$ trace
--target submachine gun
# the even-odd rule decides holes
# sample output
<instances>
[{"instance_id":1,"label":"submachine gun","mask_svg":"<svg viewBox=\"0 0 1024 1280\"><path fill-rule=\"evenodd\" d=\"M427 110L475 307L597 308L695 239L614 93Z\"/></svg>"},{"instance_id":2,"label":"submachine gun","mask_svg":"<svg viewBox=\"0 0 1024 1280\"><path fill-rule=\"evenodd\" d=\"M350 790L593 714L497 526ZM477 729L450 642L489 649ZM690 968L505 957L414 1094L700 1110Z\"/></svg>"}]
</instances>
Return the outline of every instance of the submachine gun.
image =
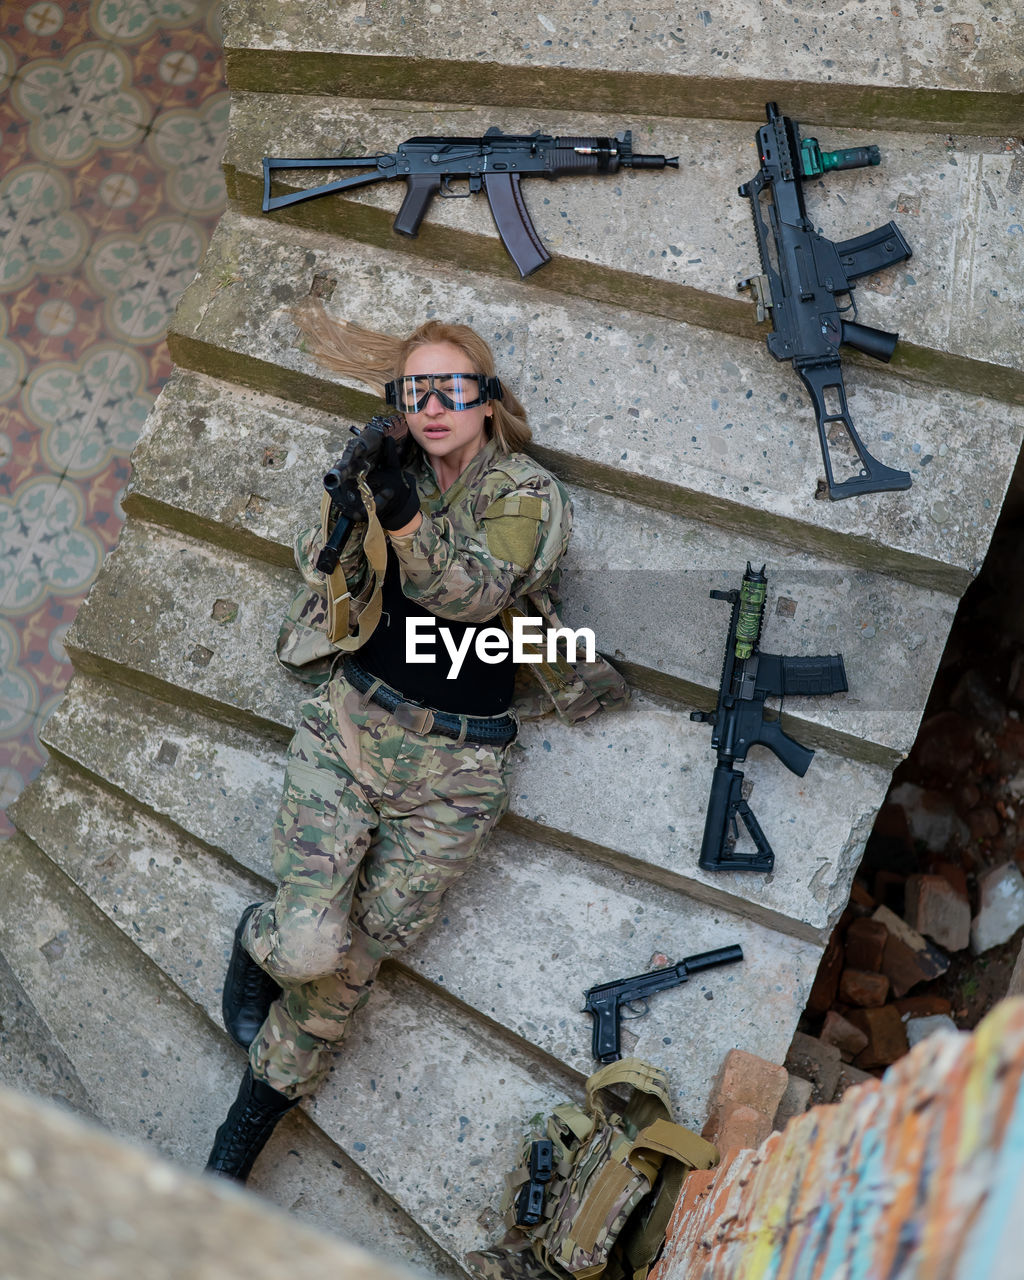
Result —
<instances>
[{"instance_id":1,"label":"submachine gun","mask_svg":"<svg viewBox=\"0 0 1024 1280\"><path fill-rule=\"evenodd\" d=\"M467 198L483 189L503 244L524 278L551 260L533 225L520 188L521 177L542 177L552 180L565 175L613 175L621 169L651 169L678 168L679 159L633 152L631 131L599 137L504 134L493 126L481 137L415 136L398 145L396 152L360 157L264 159L264 213L315 197L376 182L399 179L406 183L406 194L392 228L401 235L415 237L434 194L446 198ZM307 189L271 196L271 174L282 170L313 168L369 170ZM454 190L453 182L466 181L467 190Z\"/></svg>"},{"instance_id":2,"label":"submachine gun","mask_svg":"<svg viewBox=\"0 0 1024 1280\"><path fill-rule=\"evenodd\" d=\"M337 566L343 548L354 521L339 510L343 502L350 507L359 503L359 479L366 476L383 456L386 439L403 440L409 431L404 418L399 416L376 415L362 429L351 427L352 437L339 460L324 476L323 486L335 509L333 529L318 556L315 567L320 573L331 574ZM383 491L379 496L386 500L388 493Z\"/></svg>"},{"instance_id":3,"label":"submachine gun","mask_svg":"<svg viewBox=\"0 0 1024 1280\"><path fill-rule=\"evenodd\" d=\"M710 596L733 605L716 712L693 711L689 719L713 725L712 746L718 749L699 860L702 870L744 870L767 873L774 868L774 852L742 794L743 773L733 767L744 760L751 745L766 745L795 775L804 776L814 753L784 733L777 719L765 719L765 697L792 695L829 695L849 689L842 656L792 657L763 653L758 649L767 595L765 566L755 572L748 561L740 590L711 590ZM743 822L756 847L755 853L736 852L739 818Z\"/></svg>"},{"instance_id":4,"label":"submachine gun","mask_svg":"<svg viewBox=\"0 0 1024 1280\"><path fill-rule=\"evenodd\" d=\"M847 405L839 349L843 343L884 362L890 361L899 335L857 323L851 281L910 258L912 252L894 221L860 236L836 244L816 233L805 211L802 181L831 170L877 165L881 158L877 145L822 153L815 138L801 139L798 125L770 102L766 104L768 122L757 133L761 169L738 193L750 200L763 274L740 281L737 288L750 290L757 305L758 322L770 317L774 332L767 338L767 347L776 360L790 359L812 398L830 499L837 500L864 493L909 489L911 474L885 466L869 453L855 429ZM834 477L827 430L834 423L844 427L861 463L860 473L838 483ZM840 309L836 295L847 295L848 303Z\"/></svg>"}]
</instances>

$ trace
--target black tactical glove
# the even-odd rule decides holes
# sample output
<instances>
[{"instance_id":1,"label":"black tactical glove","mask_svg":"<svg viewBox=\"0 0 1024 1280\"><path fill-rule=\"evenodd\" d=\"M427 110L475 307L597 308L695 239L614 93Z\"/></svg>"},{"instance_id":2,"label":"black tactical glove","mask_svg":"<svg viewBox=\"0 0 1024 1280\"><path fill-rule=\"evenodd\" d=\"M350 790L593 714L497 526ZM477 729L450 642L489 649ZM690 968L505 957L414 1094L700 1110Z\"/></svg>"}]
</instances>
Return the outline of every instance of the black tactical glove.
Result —
<instances>
[{"instance_id":1,"label":"black tactical glove","mask_svg":"<svg viewBox=\"0 0 1024 1280\"><path fill-rule=\"evenodd\" d=\"M392 437L385 437L376 464L368 473L367 480L375 499L377 515L383 528L389 531L400 529L411 521L420 509L414 479L400 467L402 450L398 441Z\"/></svg>"}]
</instances>

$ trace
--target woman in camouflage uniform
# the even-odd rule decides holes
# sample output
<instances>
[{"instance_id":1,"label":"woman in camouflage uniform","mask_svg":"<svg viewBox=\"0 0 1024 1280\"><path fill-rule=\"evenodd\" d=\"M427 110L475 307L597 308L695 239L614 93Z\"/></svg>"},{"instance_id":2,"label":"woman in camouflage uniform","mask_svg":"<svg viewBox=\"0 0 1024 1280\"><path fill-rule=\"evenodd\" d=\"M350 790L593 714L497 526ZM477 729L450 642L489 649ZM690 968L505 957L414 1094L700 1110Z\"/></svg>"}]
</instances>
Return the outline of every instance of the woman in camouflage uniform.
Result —
<instances>
[{"instance_id":1,"label":"woman in camouflage uniform","mask_svg":"<svg viewBox=\"0 0 1024 1280\"><path fill-rule=\"evenodd\" d=\"M562 485L520 450L531 438L524 410L509 388L498 381L488 345L469 327L428 321L404 342L333 321L312 302L296 315L320 361L381 391L402 415L410 437L401 450L390 440L344 513L358 521L345 545L339 568L327 579L312 568L338 512L325 502L321 524L298 539L297 561L312 592L300 626L285 634L282 656L294 670L311 656L329 664L329 677L302 709L302 720L289 749L283 800L273 833L273 866L281 884L273 901L248 907L239 923L224 990L225 1026L250 1057L238 1097L217 1133L207 1170L243 1182L278 1119L321 1082L354 1010L364 1004L382 959L406 947L436 919L444 893L465 871L507 806L507 760L519 716L546 708L573 722L626 698L623 680L603 661L571 664L563 658L524 665L539 684L532 698L515 695L516 674L510 655L498 662L481 658L469 643L457 679L447 679L448 661L422 665L406 661L406 621L436 619L458 640L473 629L496 624L510 632L515 616L540 617L545 626L559 626L553 596L571 527L571 507ZM343 634L337 634L336 596L348 607ZM308 626L311 609L315 622L328 622L329 640ZM373 534L386 549L373 566Z\"/></svg>"}]
</instances>

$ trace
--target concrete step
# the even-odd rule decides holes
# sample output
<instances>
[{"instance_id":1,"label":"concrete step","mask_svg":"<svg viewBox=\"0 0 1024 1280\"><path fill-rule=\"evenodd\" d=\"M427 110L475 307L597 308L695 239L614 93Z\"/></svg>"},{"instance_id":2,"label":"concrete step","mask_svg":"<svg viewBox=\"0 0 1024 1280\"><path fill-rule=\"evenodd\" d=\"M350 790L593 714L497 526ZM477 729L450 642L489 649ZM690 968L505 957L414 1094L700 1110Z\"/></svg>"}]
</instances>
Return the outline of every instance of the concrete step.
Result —
<instances>
[{"instance_id":1,"label":"concrete step","mask_svg":"<svg viewBox=\"0 0 1024 1280\"><path fill-rule=\"evenodd\" d=\"M746 561L769 565L770 602L763 642L765 650L791 654L844 653L851 692L842 698L794 699L786 704L786 723L801 740L875 763L897 764L912 743L956 603L947 595L811 555L785 551L763 537L745 535L571 485L576 518L562 585L566 620L574 626L588 625L637 687L707 709L715 703L730 612L708 592L737 586ZM322 474L338 455L347 426L323 411L301 410L179 369L165 389L152 416L124 503L127 512L276 564L292 563L291 543L306 513L315 518ZM187 460L182 458L181 439L190 438Z\"/></svg>"},{"instance_id":2,"label":"concrete step","mask_svg":"<svg viewBox=\"0 0 1024 1280\"><path fill-rule=\"evenodd\" d=\"M547 1063L546 1069L583 1077L596 1067L591 1054L591 1020L582 1010L587 987L644 971L658 954L670 960L736 943L743 948L744 963L708 973L652 1003L647 1017L622 1022L624 1050L655 1058L668 1071L678 1112L700 1127L717 1065L735 1043L755 1044L767 1056L786 1055L790 1025L802 1009L817 963L816 947L665 888L504 831L490 843L470 875L450 892L445 915L432 933L402 958L401 971L419 976L420 985L387 977L396 1022L417 1018L396 1008L406 998L447 1008L480 1038L499 1036L514 1061ZM219 1026L222 982L235 921L245 903L264 897L270 885L253 884L231 862L138 811L131 794L117 795L68 766L49 770L45 784L17 804L20 828L45 849L83 892ZM104 825L107 857L75 833L74 814L84 806ZM511 955L531 979L510 982ZM701 1037L683 1036L679 1027L701 1019ZM475 908L483 898L491 907L486 919ZM768 971L775 979L766 995L762 975ZM232 812L226 805L220 814L228 826ZM426 1151L414 1158L431 1161L437 1154Z\"/></svg>"},{"instance_id":3,"label":"concrete step","mask_svg":"<svg viewBox=\"0 0 1024 1280\"><path fill-rule=\"evenodd\" d=\"M147 861L170 851L149 842L154 823L137 832L133 850L141 861L136 871L115 878L122 892L103 909L90 901L49 856L79 850L95 881L105 878L101 858L125 874L127 846L115 843L130 830L123 825L104 829L111 808L95 795L96 807L85 812L62 805L63 827L54 811L42 812L42 825L55 844L46 852L22 833L5 842L0 875L5 910L0 915L0 947L17 979L75 1071L94 1108L94 1117L123 1139L146 1145L192 1171L203 1168L214 1132L235 1095L245 1059L201 1009L149 960L135 930L140 920L167 944L165 952L182 957L181 930L171 939L159 932L159 904L150 903L151 917L131 904L136 880L154 874ZM280 1122L250 1188L308 1221L344 1236L382 1256L443 1276L463 1274L452 1262L300 1109ZM201 929L206 897L199 891L188 930Z\"/></svg>"},{"instance_id":4,"label":"concrete step","mask_svg":"<svg viewBox=\"0 0 1024 1280\"><path fill-rule=\"evenodd\" d=\"M755 127L746 121L596 115L437 103L235 93L225 161L230 196L242 212L262 217L263 157L377 156L413 136L480 138L495 123L506 133L599 136L631 128L635 150L681 158L679 171L623 172L609 177L524 181L522 191L532 219L553 260L528 278L527 284L757 339L763 344L769 325L758 326L749 295L739 296L736 283L760 270L750 202L736 192L759 169ZM823 235L840 242L895 220L913 249L913 259L860 281L855 294L861 322L900 333L892 368L918 380L1024 403L1024 330L1004 266L1017 247L1016 189L1024 158L1004 137L880 132L875 124L858 128L804 128L828 150L873 143L881 147L882 165L803 184L809 216ZM300 203L267 214L267 218L368 242L387 250L520 279L518 271L499 241L484 193L469 199L434 199L417 237L398 236L391 227L406 192L406 183L394 180ZM359 170L294 169L274 172L273 194L308 189ZM844 348L852 384L869 359ZM767 367L773 359L762 345L760 360ZM799 404L802 388L794 384L792 399Z\"/></svg>"},{"instance_id":5,"label":"concrete step","mask_svg":"<svg viewBox=\"0 0 1024 1280\"><path fill-rule=\"evenodd\" d=\"M448 101L584 110L619 109L650 114L704 118L762 118L764 101L785 92L808 117L833 122L873 119L879 127L1010 134L1019 122L1019 15L1008 6L960 23L948 9L918 7L909 13L877 0L829 14L786 6L753 6L734 0L713 9L684 11L668 6L546 4L543 12L473 0L452 8L436 2L397 6L371 0L298 10L282 0L243 0L225 13L225 60L231 90L431 100L442 90Z\"/></svg>"},{"instance_id":6,"label":"concrete step","mask_svg":"<svg viewBox=\"0 0 1024 1280\"><path fill-rule=\"evenodd\" d=\"M0 1084L22 1094L48 1097L62 1107L90 1119L95 1119L95 1108L73 1065L34 1006L6 959L0 953Z\"/></svg>"},{"instance_id":7,"label":"concrete step","mask_svg":"<svg viewBox=\"0 0 1024 1280\"><path fill-rule=\"evenodd\" d=\"M331 1143L420 1224L432 1241L456 1259L481 1242L480 1216L501 1197L501 1170L512 1163L531 1116L580 1091L578 1077L483 1022L408 974L392 968L385 972L327 1084L304 1106ZM126 979L114 969L124 948L145 955L159 971L154 977L171 991L162 1002L183 1011L178 1018L204 1018L203 1037L174 1044L179 1087L211 1075L224 1056L239 1075L244 1059L211 1024L219 1019L220 987L236 917L252 892L240 892L236 875L221 861L89 781L58 768L48 770L44 784L18 801L20 829L43 846L74 884L73 901L104 913L103 937L114 924L124 935L107 960L107 991ZM194 1142L172 1153L192 1164L214 1129L197 1124ZM164 1123L169 1125L190 1112L173 1092L164 1101ZM148 1049L170 1042L178 1027L169 1023L150 1030ZM102 849L77 819L83 808L103 829ZM701 984L728 1007L730 986L726 978ZM225 1107L225 1091L216 1080L201 1108ZM64 1000L82 998L87 980L69 978ZM36 889L47 930L52 927L50 894ZM57 996L43 977L37 998L45 1002ZM704 1108L707 1095L696 1089L693 1106ZM810 979L794 956L796 970L805 983ZM303 1155L305 1140L293 1134Z\"/></svg>"},{"instance_id":8,"label":"concrete step","mask_svg":"<svg viewBox=\"0 0 1024 1280\"><path fill-rule=\"evenodd\" d=\"M950 390L938 392L880 370L859 369L848 387L851 411L869 445L890 465L909 468L916 481L908 492L868 495L835 503L813 500L821 464L809 401L798 399L798 421L779 421L778 405L798 396L791 368L767 361L752 342L637 313L531 292L528 307L520 285L464 271L442 270L356 243L229 213L220 222L201 272L179 306L168 338L176 362L188 368L364 422L380 405L368 394L331 379L302 350L290 308L325 281L345 281L330 309L356 322L389 332L406 332L410 315L458 316L489 336L501 370L530 412L539 457L572 482L850 564L960 594L984 555L1024 432L1024 410Z\"/></svg>"},{"instance_id":9,"label":"concrete step","mask_svg":"<svg viewBox=\"0 0 1024 1280\"><path fill-rule=\"evenodd\" d=\"M524 725L512 787L511 815L547 838L561 839L615 861L652 867L657 877L808 938L830 928L845 902L862 843L888 783L889 768L820 750L805 780L790 773L765 749L754 750L743 768L759 821L779 856L771 877L700 871L696 865L714 760L708 728L692 724L678 709L637 694L630 709L570 728L549 718ZM135 521L128 528L66 639L77 669L117 680L215 720L220 719L284 744L295 726L306 687L279 667L273 652L276 624L295 586L280 570ZM146 746L131 753L147 771L173 741L159 729ZM169 619L168 600L188 598L198 604L185 633ZM249 829L273 809L276 796L265 795ZM95 735L123 755L121 736L108 730ZM131 616L125 625L118 601L131 599ZM255 778L268 778L264 760L256 762ZM629 803L622 803L623 778L629 778ZM724 645L725 617L715 646Z\"/></svg>"}]
</instances>

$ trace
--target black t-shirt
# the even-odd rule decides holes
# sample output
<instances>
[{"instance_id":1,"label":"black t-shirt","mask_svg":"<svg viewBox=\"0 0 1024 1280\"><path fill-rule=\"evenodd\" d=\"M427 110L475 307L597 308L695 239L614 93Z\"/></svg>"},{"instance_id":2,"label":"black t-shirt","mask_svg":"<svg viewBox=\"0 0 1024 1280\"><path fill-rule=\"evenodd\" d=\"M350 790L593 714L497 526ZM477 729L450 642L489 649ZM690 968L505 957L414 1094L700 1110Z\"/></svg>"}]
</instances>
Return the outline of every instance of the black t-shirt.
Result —
<instances>
[{"instance_id":1,"label":"black t-shirt","mask_svg":"<svg viewBox=\"0 0 1024 1280\"><path fill-rule=\"evenodd\" d=\"M476 716L498 715L508 710L512 700L515 672L510 647L500 661L484 662L478 655L475 642L481 628L501 625L497 618L478 624L468 624L439 616L408 599L402 591L400 566L395 552L389 543L383 591L381 620L366 643L358 651L355 658L367 671L404 695L406 699L438 710ZM435 618L436 626L421 629L418 650L421 655L432 653L435 661L410 663L406 660L407 618ZM474 631L457 676L448 678L453 661L440 632L447 627L452 645L461 650L466 630Z\"/></svg>"}]
</instances>

